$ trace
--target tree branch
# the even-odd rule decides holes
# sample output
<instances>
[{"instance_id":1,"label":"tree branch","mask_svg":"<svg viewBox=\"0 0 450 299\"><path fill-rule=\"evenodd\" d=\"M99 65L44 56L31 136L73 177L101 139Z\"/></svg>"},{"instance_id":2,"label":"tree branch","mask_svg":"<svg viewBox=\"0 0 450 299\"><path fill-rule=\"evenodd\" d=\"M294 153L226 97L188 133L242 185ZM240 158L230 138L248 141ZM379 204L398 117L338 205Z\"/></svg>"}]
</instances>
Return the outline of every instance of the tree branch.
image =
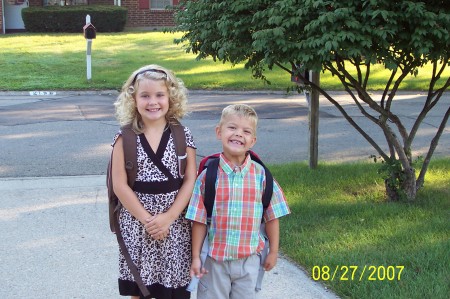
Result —
<instances>
[{"instance_id":1,"label":"tree branch","mask_svg":"<svg viewBox=\"0 0 450 299\"><path fill-rule=\"evenodd\" d=\"M330 65L327 65L327 69L333 74L337 76L340 80L348 94L350 95L360 111L364 116L368 118L375 123L378 124L378 120L367 112L358 100L350 88L350 86L354 86L349 84L345 81L345 77L341 74L339 72L332 64L328 64Z\"/></svg>"},{"instance_id":2,"label":"tree branch","mask_svg":"<svg viewBox=\"0 0 450 299\"><path fill-rule=\"evenodd\" d=\"M372 138L350 117L342 106L336 101L325 91L314 83L311 83L311 87L317 90L330 102L336 107L350 124L367 140L383 159L388 159L388 156L384 152Z\"/></svg>"},{"instance_id":3,"label":"tree branch","mask_svg":"<svg viewBox=\"0 0 450 299\"><path fill-rule=\"evenodd\" d=\"M370 108L382 115L383 115L387 116L386 111L379 106L370 96L365 89L363 89L348 71L344 68L342 64L337 63L338 68L337 72L341 72L343 77L349 80L352 85L357 92L358 93L358 97L364 102L369 105Z\"/></svg>"},{"instance_id":4,"label":"tree branch","mask_svg":"<svg viewBox=\"0 0 450 299\"><path fill-rule=\"evenodd\" d=\"M445 128L450 115L450 108L448 108L446 114L445 114L437 132L435 136L432 140L430 144L430 147L425 158L419 175L416 182L416 186L417 190L423 187L425 175L427 171L432 156L438 144L440 138Z\"/></svg>"},{"instance_id":5,"label":"tree branch","mask_svg":"<svg viewBox=\"0 0 450 299\"><path fill-rule=\"evenodd\" d=\"M287 68L283 65L277 62L275 62L275 66L276 65L282 69L286 71L292 75L293 75L293 72ZM295 66L295 65L292 61L291 64L293 70Z\"/></svg>"},{"instance_id":6,"label":"tree branch","mask_svg":"<svg viewBox=\"0 0 450 299\"><path fill-rule=\"evenodd\" d=\"M437 81L436 77L440 76L439 74L445 69L445 63L441 68L437 76L436 75L436 62L433 66L432 78L430 82L427 98L421 111L417 117L412 127L410 132L409 137L405 142L405 146L411 146L414 139L421 124L425 118L427 114L439 101L442 96L444 91L450 86L450 78L448 78L444 85L440 88L435 91L431 90L435 86L435 82ZM435 98L433 101L433 96Z\"/></svg>"},{"instance_id":7,"label":"tree branch","mask_svg":"<svg viewBox=\"0 0 450 299\"><path fill-rule=\"evenodd\" d=\"M382 97L380 103L381 106L384 110L385 106L385 100L388 93L392 84L392 82L397 72L397 69L396 69L392 71L385 88L383 92Z\"/></svg>"},{"instance_id":8,"label":"tree branch","mask_svg":"<svg viewBox=\"0 0 450 299\"><path fill-rule=\"evenodd\" d=\"M398 129L401 136L404 144L406 143L408 137L408 133L406 129L401 122L397 115L393 114L390 110L391 108L392 102L395 96L399 86L403 80L409 72L402 70L402 73L396 81L395 79L394 85L389 94L386 102L385 111L389 119L395 124Z\"/></svg>"},{"instance_id":9,"label":"tree branch","mask_svg":"<svg viewBox=\"0 0 450 299\"><path fill-rule=\"evenodd\" d=\"M371 67L370 63L365 64L366 66L366 72L365 77L363 83L363 89L366 90L367 88L368 81L370 76L371 68Z\"/></svg>"}]
</instances>

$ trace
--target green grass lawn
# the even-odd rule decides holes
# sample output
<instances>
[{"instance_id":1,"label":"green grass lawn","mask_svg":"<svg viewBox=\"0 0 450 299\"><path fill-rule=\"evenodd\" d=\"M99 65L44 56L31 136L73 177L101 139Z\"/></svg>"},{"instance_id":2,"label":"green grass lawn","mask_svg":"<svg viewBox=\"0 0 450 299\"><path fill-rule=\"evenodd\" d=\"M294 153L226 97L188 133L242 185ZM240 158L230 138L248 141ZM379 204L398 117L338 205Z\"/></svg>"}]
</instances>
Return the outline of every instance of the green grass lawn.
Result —
<instances>
[{"instance_id":1,"label":"green grass lawn","mask_svg":"<svg viewBox=\"0 0 450 299\"><path fill-rule=\"evenodd\" d=\"M289 74L278 68L267 72L267 78L273 83L267 86L260 80L253 79L250 70L245 69L243 64L233 66L228 63L214 62L210 59L196 61L195 55L186 53L182 46L174 44L173 40L182 34L155 32L122 32L120 33L98 33L92 44L92 79L89 83L86 78L86 41L82 34L31 34L27 33L0 35L0 90L6 91L35 90L66 90L119 89L132 71L146 64L156 63L173 70L186 84L189 89L259 90L265 89L283 91L291 84ZM424 90L432 67L422 68L417 77L409 77L400 88L411 90ZM376 90L382 89L388 74L381 66L374 66L369 89ZM342 89L337 79L326 73L321 75L321 85L326 90L338 90ZM450 69L443 74L444 78L450 76Z\"/></svg>"},{"instance_id":2,"label":"green grass lawn","mask_svg":"<svg viewBox=\"0 0 450 299\"><path fill-rule=\"evenodd\" d=\"M386 202L383 183L377 173L377 164L360 163L334 164L319 164L318 170L310 170L305 162L271 167L273 173L285 191L292 213L281 220L281 251L303 267L310 275L328 286L343 298L447 298L450 293L450 221L450 158L433 161L427 174L425 186L418 194L416 202L410 204Z\"/></svg>"}]
</instances>

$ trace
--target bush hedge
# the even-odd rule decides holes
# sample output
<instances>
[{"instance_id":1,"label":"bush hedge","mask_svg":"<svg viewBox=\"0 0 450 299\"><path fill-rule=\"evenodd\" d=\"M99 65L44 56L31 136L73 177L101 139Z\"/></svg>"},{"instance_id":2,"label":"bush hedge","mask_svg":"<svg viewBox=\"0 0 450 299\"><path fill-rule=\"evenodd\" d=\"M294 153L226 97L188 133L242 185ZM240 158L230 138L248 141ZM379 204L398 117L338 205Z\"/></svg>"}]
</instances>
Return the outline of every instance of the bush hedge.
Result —
<instances>
[{"instance_id":1,"label":"bush hedge","mask_svg":"<svg viewBox=\"0 0 450 299\"><path fill-rule=\"evenodd\" d=\"M91 18L91 22L97 30L97 32L119 32L124 30L127 18L127 9L123 7L110 5L77 5L75 6L56 6L34 7L30 7L22 9L22 17L25 27L28 32L83 32L83 27L86 23L86 15L89 14Z\"/></svg>"}]
</instances>

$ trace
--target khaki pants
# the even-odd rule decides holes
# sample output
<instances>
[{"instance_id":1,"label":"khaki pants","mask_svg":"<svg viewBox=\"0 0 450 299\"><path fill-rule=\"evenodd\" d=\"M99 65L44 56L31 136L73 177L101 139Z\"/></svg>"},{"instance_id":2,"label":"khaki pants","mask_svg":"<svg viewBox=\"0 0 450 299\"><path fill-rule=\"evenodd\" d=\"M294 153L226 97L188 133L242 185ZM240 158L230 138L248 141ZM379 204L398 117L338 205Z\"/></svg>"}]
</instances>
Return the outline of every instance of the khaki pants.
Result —
<instances>
[{"instance_id":1,"label":"khaki pants","mask_svg":"<svg viewBox=\"0 0 450 299\"><path fill-rule=\"evenodd\" d=\"M260 263L260 256L255 254L243 259L221 262L217 262L208 256L203 267L209 272L200 279L197 292L197 299L256 299L256 293L255 289Z\"/></svg>"}]
</instances>

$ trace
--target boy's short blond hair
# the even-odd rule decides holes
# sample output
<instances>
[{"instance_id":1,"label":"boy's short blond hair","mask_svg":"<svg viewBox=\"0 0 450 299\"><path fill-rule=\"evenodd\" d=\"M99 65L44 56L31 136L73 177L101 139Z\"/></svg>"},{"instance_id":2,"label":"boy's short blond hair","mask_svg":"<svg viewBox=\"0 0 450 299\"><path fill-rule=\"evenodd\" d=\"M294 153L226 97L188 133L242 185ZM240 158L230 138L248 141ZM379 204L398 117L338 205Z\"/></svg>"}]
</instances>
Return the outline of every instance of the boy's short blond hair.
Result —
<instances>
[{"instance_id":1,"label":"boy's short blond hair","mask_svg":"<svg viewBox=\"0 0 450 299\"><path fill-rule=\"evenodd\" d=\"M132 124L134 130L138 133L142 133L143 128L139 113L137 111L135 97L140 81L144 79L157 80L164 80L164 81L169 93L169 109L166 115L166 119L169 123L177 120L179 121L187 112L187 90L182 80L178 79L173 73L172 71L158 65L152 64L141 67L132 73L122 87L121 91L115 103L114 103L116 111L115 115L120 125Z\"/></svg>"},{"instance_id":2,"label":"boy's short blond hair","mask_svg":"<svg viewBox=\"0 0 450 299\"><path fill-rule=\"evenodd\" d=\"M258 119L257 113L256 112L253 108L246 104L233 104L224 108L222 111L221 117L218 126L221 126L224 122L227 117L231 115L235 115L237 116L246 118L253 122L254 126L254 133L256 137L256 131Z\"/></svg>"}]
</instances>

